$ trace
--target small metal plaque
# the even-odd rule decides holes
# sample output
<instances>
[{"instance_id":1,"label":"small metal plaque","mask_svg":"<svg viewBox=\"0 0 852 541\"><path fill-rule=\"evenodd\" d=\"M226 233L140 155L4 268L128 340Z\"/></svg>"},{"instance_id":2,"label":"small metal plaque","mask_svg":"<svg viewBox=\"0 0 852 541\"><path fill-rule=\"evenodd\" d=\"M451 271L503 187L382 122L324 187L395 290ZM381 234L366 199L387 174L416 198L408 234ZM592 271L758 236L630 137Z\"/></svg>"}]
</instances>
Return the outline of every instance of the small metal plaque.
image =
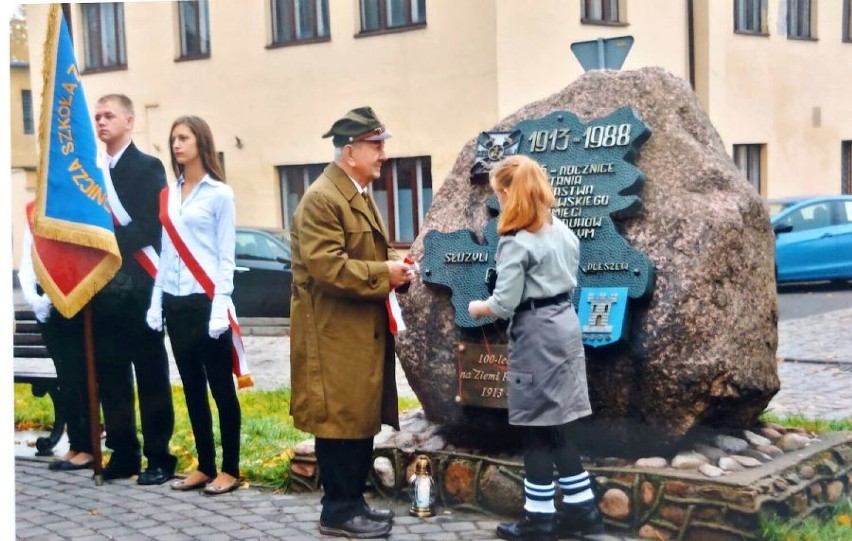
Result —
<instances>
[{"instance_id":1,"label":"small metal plaque","mask_svg":"<svg viewBox=\"0 0 852 541\"><path fill-rule=\"evenodd\" d=\"M508 376L508 345L500 344L456 343L455 347L457 360L458 389L456 399L461 405L503 409L507 408L506 384Z\"/></svg>"},{"instance_id":2,"label":"small metal plaque","mask_svg":"<svg viewBox=\"0 0 852 541\"><path fill-rule=\"evenodd\" d=\"M578 312L584 344L593 347L599 347L619 342L624 335L626 316L626 309L628 298L628 288L623 287L619 288L583 288L581 292L578 307Z\"/></svg>"}]
</instances>

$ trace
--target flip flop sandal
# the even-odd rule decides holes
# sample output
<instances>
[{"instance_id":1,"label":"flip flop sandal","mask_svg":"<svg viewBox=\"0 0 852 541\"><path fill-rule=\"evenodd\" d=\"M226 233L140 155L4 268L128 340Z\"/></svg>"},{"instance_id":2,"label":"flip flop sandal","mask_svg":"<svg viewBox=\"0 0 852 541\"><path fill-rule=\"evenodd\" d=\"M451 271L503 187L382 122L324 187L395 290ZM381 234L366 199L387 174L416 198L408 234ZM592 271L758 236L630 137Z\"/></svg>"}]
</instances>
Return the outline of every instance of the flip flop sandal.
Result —
<instances>
[{"instance_id":1,"label":"flip flop sandal","mask_svg":"<svg viewBox=\"0 0 852 541\"><path fill-rule=\"evenodd\" d=\"M186 479L182 479L175 481L170 485L173 490L183 491L187 491L204 488L212 480L208 478L202 481L194 483L188 483Z\"/></svg>"},{"instance_id":2,"label":"flip flop sandal","mask_svg":"<svg viewBox=\"0 0 852 541\"><path fill-rule=\"evenodd\" d=\"M203 490L204 494L211 495L218 495L227 493L232 491L236 489L241 485L241 481L238 479L229 484L222 486L218 486L211 484L207 485Z\"/></svg>"}]
</instances>

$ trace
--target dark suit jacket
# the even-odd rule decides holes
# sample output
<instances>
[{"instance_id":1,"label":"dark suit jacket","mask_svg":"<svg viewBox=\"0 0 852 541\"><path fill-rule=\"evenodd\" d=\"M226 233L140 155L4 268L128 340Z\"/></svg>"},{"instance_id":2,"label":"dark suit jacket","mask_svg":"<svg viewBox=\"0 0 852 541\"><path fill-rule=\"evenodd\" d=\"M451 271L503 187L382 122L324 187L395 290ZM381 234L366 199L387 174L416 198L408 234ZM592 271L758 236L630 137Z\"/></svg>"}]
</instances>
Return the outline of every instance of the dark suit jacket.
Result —
<instances>
[{"instance_id":1,"label":"dark suit jacket","mask_svg":"<svg viewBox=\"0 0 852 541\"><path fill-rule=\"evenodd\" d=\"M122 258L122 267L118 274L123 274L131 279L137 294L145 294L149 299L154 280L133 257L134 252L146 246L152 246L159 254L161 247L161 224L158 217L159 201L159 193L166 185L165 168L158 158L141 152L132 141L111 172L112 181L119 199L130 216L132 221L126 226L115 225L115 234Z\"/></svg>"}]
</instances>

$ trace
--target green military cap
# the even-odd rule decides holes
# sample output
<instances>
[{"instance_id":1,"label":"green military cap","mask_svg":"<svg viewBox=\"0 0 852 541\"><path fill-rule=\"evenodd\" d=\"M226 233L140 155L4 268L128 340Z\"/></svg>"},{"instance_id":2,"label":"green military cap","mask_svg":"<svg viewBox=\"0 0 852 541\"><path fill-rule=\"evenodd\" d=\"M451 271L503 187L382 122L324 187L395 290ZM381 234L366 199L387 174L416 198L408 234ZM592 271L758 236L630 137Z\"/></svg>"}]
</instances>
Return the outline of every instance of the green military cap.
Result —
<instances>
[{"instance_id":1,"label":"green military cap","mask_svg":"<svg viewBox=\"0 0 852 541\"><path fill-rule=\"evenodd\" d=\"M371 107L360 107L350 111L334 123L330 129L322 136L323 138L332 137L334 147L341 147L357 141L380 141L390 138L391 134L378 119Z\"/></svg>"}]
</instances>

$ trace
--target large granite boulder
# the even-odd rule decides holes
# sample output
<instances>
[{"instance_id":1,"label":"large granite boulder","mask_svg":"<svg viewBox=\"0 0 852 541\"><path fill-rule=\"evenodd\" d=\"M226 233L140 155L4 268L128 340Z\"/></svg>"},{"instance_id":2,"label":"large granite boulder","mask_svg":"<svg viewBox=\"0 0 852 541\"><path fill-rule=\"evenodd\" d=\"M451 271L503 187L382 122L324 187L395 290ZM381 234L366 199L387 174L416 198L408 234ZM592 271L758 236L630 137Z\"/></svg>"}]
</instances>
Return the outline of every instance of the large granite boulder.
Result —
<instances>
[{"instance_id":1,"label":"large granite boulder","mask_svg":"<svg viewBox=\"0 0 852 541\"><path fill-rule=\"evenodd\" d=\"M689 436L706 429L751 427L779 388L775 357L777 341L777 310L773 260L774 240L764 205L733 163L724 144L687 83L658 67L633 71L592 71L556 94L529 105L484 131L508 130L524 120L541 118L555 111L571 111L586 123L624 106L633 108L653 132L641 148L636 164L647 177L641 196L645 212L616 225L631 245L648 255L657 273L652 299L632 310L628 346L613 350L587 348L587 366L594 416L580 424L581 446L590 452L633 453L671 450ZM461 406L455 400L458 384L454 345L460 335L447 289L416 280L401 301L408 330L400 334L396 347L402 366L429 419L442 424L448 441L489 450L508 450L516 445L516 435L506 422L505 411ZM479 134L472 134L434 200L423 227L410 252L415 260L423 259L423 236L429 231L470 230L481 235L488 218L486 203L490 188L469 182Z\"/></svg>"}]
</instances>

